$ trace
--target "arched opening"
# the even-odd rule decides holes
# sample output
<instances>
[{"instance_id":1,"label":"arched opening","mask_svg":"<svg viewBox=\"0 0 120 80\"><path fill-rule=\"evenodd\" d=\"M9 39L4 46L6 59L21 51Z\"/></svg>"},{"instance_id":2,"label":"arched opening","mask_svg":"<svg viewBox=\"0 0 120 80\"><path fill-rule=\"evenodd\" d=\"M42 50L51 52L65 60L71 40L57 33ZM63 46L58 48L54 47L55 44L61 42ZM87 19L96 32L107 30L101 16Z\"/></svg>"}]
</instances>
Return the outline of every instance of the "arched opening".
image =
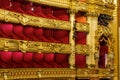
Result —
<instances>
[{"instance_id":1,"label":"arched opening","mask_svg":"<svg viewBox=\"0 0 120 80\"><path fill-rule=\"evenodd\" d=\"M107 60L108 50L108 38L104 35L102 35L99 40L100 47L99 50L99 60L98 64L99 68L106 68L107 64Z\"/></svg>"}]
</instances>

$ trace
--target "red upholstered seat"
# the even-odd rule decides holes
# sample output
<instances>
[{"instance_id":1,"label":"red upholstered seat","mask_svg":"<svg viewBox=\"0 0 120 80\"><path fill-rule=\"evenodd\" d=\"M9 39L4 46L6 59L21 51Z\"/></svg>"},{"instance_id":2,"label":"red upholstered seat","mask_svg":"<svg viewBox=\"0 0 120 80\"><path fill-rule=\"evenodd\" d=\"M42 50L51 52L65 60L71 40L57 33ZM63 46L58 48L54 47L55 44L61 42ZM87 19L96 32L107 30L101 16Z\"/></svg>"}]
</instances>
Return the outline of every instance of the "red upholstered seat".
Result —
<instances>
[{"instance_id":1,"label":"red upholstered seat","mask_svg":"<svg viewBox=\"0 0 120 80\"><path fill-rule=\"evenodd\" d=\"M21 63L23 60L23 54L25 53L19 52L12 52L13 56L12 57L13 61L17 63Z\"/></svg>"},{"instance_id":2,"label":"red upholstered seat","mask_svg":"<svg viewBox=\"0 0 120 80\"><path fill-rule=\"evenodd\" d=\"M31 15L36 16L33 12L33 7L31 3L21 3L21 7L24 12L25 13Z\"/></svg>"},{"instance_id":3,"label":"red upholstered seat","mask_svg":"<svg viewBox=\"0 0 120 80\"><path fill-rule=\"evenodd\" d=\"M25 36L26 36L32 40L35 41L39 41L39 39L38 38L34 36L34 28L32 27L24 27L24 32Z\"/></svg>"},{"instance_id":4,"label":"red upholstered seat","mask_svg":"<svg viewBox=\"0 0 120 80\"><path fill-rule=\"evenodd\" d=\"M39 62L43 61L44 55L43 53L34 53L34 61L38 63L41 63Z\"/></svg>"},{"instance_id":5,"label":"red upholstered seat","mask_svg":"<svg viewBox=\"0 0 120 80\"><path fill-rule=\"evenodd\" d=\"M33 53L25 53L23 56L23 61L26 62L22 64L25 64L21 66L25 67L28 67L29 68L33 67L32 63L33 65Z\"/></svg>"},{"instance_id":6,"label":"red upholstered seat","mask_svg":"<svg viewBox=\"0 0 120 80\"><path fill-rule=\"evenodd\" d=\"M53 17L53 12L52 8L48 8L50 7L46 8L42 8L43 13L49 18L53 19L57 19L54 15Z\"/></svg>"},{"instance_id":7,"label":"red upholstered seat","mask_svg":"<svg viewBox=\"0 0 120 80\"><path fill-rule=\"evenodd\" d=\"M13 11L23 13L25 12L21 9L21 3L16 1L11 1L12 6L11 7Z\"/></svg>"},{"instance_id":8,"label":"red upholstered seat","mask_svg":"<svg viewBox=\"0 0 120 80\"><path fill-rule=\"evenodd\" d=\"M86 44L86 33L82 32L76 32L76 36L77 36L75 41L77 45L78 44Z\"/></svg>"},{"instance_id":9,"label":"red upholstered seat","mask_svg":"<svg viewBox=\"0 0 120 80\"><path fill-rule=\"evenodd\" d=\"M10 0L0 0L0 8L7 9L7 10L11 10L11 5Z\"/></svg>"},{"instance_id":10,"label":"red upholstered seat","mask_svg":"<svg viewBox=\"0 0 120 80\"><path fill-rule=\"evenodd\" d=\"M44 58L45 62L49 64L50 65L45 66L51 68L53 68L51 67L58 68L62 66L60 65L59 65L56 63L55 62L54 56L55 57L54 53L47 53L49 54L44 54Z\"/></svg>"},{"instance_id":11,"label":"red upholstered seat","mask_svg":"<svg viewBox=\"0 0 120 80\"><path fill-rule=\"evenodd\" d=\"M8 38L12 38L13 34L13 25L8 23L4 23L0 24L1 35L2 33L3 37ZM4 35L5 35L5 36L4 37Z\"/></svg>"},{"instance_id":12,"label":"red upholstered seat","mask_svg":"<svg viewBox=\"0 0 120 80\"><path fill-rule=\"evenodd\" d=\"M43 29L41 28L34 28L34 35L40 40L38 41L49 42L49 40L48 39L44 37L43 33Z\"/></svg>"},{"instance_id":13,"label":"red upholstered seat","mask_svg":"<svg viewBox=\"0 0 120 80\"><path fill-rule=\"evenodd\" d=\"M68 54L62 54L58 53L60 54L55 54L55 59L56 63L60 64L61 66L62 64L62 68L63 67L66 68L64 67L69 67L69 62L68 64L69 60L68 62L69 56Z\"/></svg>"},{"instance_id":14,"label":"red upholstered seat","mask_svg":"<svg viewBox=\"0 0 120 80\"><path fill-rule=\"evenodd\" d=\"M63 43L69 44L67 43L69 43L69 31L63 30L54 30L53 33L53 38Z\"/></svg>"},{"instance_id":15,"label":"red upholstered seat","mask_svg":"<svg viewBox=\"0 0 120 80\"><path fill-rule=\"evenodd\" d=\"M21 68L22 67L23 57L23 53L21 52L12 52L12 58L13 62L12 66L15 68Z\"/></svg>"},{"instance_id":16,"label":"red upholstered seat","mask_svg":"<svg viewBox=\"0 0 120 80\"><path fill-rule=\"evenodd\" d=\"M81 54L76 54L75 57L75 66L78 68L86 68L87 67L86 64L86 56Z\"/></svg>"},{"instance_id":17,"label":"red upholstered seat","mask_svg":"<svg viewBox=\"0 0 120 80\"><path fill-rule=\"evenodd\" d=\"M54 16L59 19L61 20L65 20L68 21L69 20L69 16L67 12L67 10L63 9L55 9L53 12Z\"/></svg>"},{"instance_id":18,"label":"red upholstered seat","mask_svg":"<svg viewBox=\"0 0 120 80\"><path fill-rule=\"evenodd\" d=\"M23 30L23 26L19 25L14 25L13 30L15 35L19 36L21 39L26 40L32 40L30 39L24 35Z\"/></svg>"},{"instance_id":19,"label":"red upholstered seat","mask_svg":"<svg viewBox=\"0 0 120 80\"><path fill-rule=\"evenodd\" d=\"M33 5L34 11L33 9L34 14L35 14L40 17L47 18L47 17L42 11L42 9L40 5Z\"/></svg>"},{"instance_id":20,"label":"red upholstered seat","mask_svg":"<svg viewBox=\"0 0 120 80\"><path fill-rule=\"evenodd\" d=\"M53 38L53 30L51 29L44 29L43 31L43 35L47 38L49 42L61 42L56 40Z\"/></svg>"},{"instance_id":21,"label":"red upholstered seat","mask_svg":"<svg viewBox=\"0 0 120 80\"><path fill-rule=\"evenodd\" d=\"M34 65L34 67L39 68L43 68L42 62L43 63L45 64L44 60L43 62L44 54L42 53L34 53L34 57L33 55L34 59L34 63L35 62L39 65Z\"/></svg>"},{"instance_id":22,"label":"red upholstered seat","mask_svg":"<svg viewBox=\"0 0 120 80\"><path fill-rule=\"evenodd\" d=\"M1 60L2 61L7 64L11 64L12 62L12 52L8 52L2 51L0 52Z\"/></svg>"}]
</instances>

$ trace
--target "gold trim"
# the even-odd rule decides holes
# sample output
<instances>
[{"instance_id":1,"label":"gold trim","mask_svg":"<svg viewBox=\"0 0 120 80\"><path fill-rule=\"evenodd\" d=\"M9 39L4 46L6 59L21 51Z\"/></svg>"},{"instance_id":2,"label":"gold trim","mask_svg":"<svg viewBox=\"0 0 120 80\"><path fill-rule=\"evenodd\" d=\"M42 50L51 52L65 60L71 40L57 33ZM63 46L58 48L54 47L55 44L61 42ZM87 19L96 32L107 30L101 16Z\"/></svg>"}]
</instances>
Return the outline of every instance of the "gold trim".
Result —
<instances>
[{"instance_id":1,"label":"gold trim","mask_svg":"<svg viewBox=\"0 0 120 80\"><path fill-rule=\"evenodd\" d=\"M78 54L82 54L89 55L89 45L78 45L77 43L76 48L76 53Z\"/></svg>"},{"instance_id":2,"label":"gold trim","mask_svg":"<svg viewBox=\"0 0 120 80\"><path fill-rule=\"evenodd\" d=\"M66 68L15 68L13 69L0 69L0 80L13 79L25 79L40 78L74 78L75 76L75 70L74 69Z\"/></svg>"},{"instance_id":3,"label":"gold trim","mask_svg":"<svg viewBox=\"0 0 120 80\"><path fill-rule=\"evenodd\" d=\"M0 38L0 42L1 46L0 44L0 50L9 51L14 51L29 52L35 52L42 53L40 52L49 53L49 52L58 53L71 54L71 45L69 44L55 43L40 42L28 41L22 40L8 39L4 38ZM77 48L76 53L81 54L86 54L87 53L89 48L88 45L77 45L76 48Z\"/></svg>"},{"instance_id":4,"label":"gold trim","mask_svg":"<svg viewBox=\"0 0 120 80\"><path fill-rule=\"evenodd\" d=\"M86 68L88 69L83 69L77 68L77 71L76 69L64 68L15 68L13 69L0 69L0 78L1 80L12 79L30 79L37 78L41 79L48 78L48 79L53 78L51 79L60 78L72 79L75 80L72 78L78 77L76 78L84 79L82 78L86 79L90 79L94 77L95 79L95 77L102 78L113 78L113 70L109 69L90 69Z\"/></svg>"},{"instance_id":5,"label":"gold trim","mask_svg":"<svg viewBox=\"0 0 120 80\"><path fill-rule=\"evenodd\" d=\"M27 0L29 1L41 4L43 4L51 6L63 8L72 9L74 8L74 10L79 11L92 12L100 14L101 12L101 14L105 14L112 15L113 10L115 7L116 6L112 3L105 3L100 0L98 1L99 0L94 0L90 1L92 0L87 0L86 2L82 2L75 0L77 1L73 0L74 1L66 0L48 0L50 1L42 0ZM74 4L76 5L71 5L71 3ZM72 6L74 7L71 7Z\"/></svg>"},{"instance_id":6,"label":"gold trim","mask_svg":"<svg viewBox=\"0 0 120 80\"><path fill-rule=\"evenodd\" d=\"M70 6L70 0L47 0L49 1L45 0L27 0L29 1L41 4L45 4L46 5L58 7L63 8L69 8Z\"/></svg>"},{"instance_id":7,"label":"gold trim","mask_svg":"<svg viewBox=\"0 0 120 80\"><path fill-rule=\"evenodd\" d=\"M100 77L104 78L102 77L107 78L112 78L114 74L113 70L109 69L82 69L78 68L77 71L77 77L80 78L88 78L97 77L102 78Z\"/></svg>"},{"instance_id":8,"label":"gold trim","mask_svg":"<svg viewBox=\"0 0 120 80\"><path fill-rule=\"evenodd\" d=\"M17 13L14 12L1 9L0 10L0 20L8 22L17 23L19 23L23 25L30 25L36 27L40 27L54 29L58 29L69 30L71 29L70 25L71 27L71 23L69 21L65 21L59 20L49 19L38 17L31 16L23 14ZM77 30L79 31L83 31L88 32L89 30L88 31L89 24L85 23L77 23Z\"/></svg>"}]
</instances>

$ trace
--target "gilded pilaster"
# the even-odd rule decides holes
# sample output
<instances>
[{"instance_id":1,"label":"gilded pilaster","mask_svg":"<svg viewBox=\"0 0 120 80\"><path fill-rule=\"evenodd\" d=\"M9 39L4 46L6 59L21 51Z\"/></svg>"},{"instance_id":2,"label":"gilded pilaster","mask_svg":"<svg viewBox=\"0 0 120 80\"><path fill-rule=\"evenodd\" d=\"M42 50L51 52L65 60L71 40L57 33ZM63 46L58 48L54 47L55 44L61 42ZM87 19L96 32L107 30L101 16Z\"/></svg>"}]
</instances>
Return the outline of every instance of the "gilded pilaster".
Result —
<instances>
[{"instance_id":1,"label":"gilded pilaster","mask_svg":"<svg viewBox=\"0 0 120 80\"><path fill-rule=\"evenodd\" d=\"M90 26L89 33L87 36L87 43L90 47L90 50L89 53L90 51L89 56L88 58L87 61L88 66L92 65L90 66L96 66L97 63L96 62L94 57L95 51L95 32L97 29L98 19L97 15L99 14L93 13L95 14L91 13L90 13L88 14L87 15L87 23L89 23L89 28Z\"/></svg>"},{"instance_id":2,"label":"gilded pilaster","mask_svg":"<svg viewBox=\"0 0 120 80\"><path fill-rule=\"evenodd\" d=\"M74 27L75 23L75 15L76 11L75 7L76 1L75 0L71 0L71 6L69 11L70 17L71 27L69 40L71 47L71 53L69 59L70 68L73 69L75 68L75 25Z\"/></svg>"}]
</instances>

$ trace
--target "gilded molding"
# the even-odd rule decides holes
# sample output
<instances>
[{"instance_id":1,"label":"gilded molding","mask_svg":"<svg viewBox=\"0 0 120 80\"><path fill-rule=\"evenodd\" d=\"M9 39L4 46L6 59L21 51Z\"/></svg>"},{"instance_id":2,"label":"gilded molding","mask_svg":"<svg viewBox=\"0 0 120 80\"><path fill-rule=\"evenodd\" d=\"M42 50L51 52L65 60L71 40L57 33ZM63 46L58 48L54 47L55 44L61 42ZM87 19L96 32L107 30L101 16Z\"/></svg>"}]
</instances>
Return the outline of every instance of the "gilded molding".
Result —
<instances>
[{"instance_id":1,"label":"gilded molding","mask_svg":"<svg viewBox=\"0 0 120 80\"><path fill-rule=\"evenodd\" d=\"M78 45L77 43L76 48L76 53L79 54L83 54L88 55L89 53L89 45Z\"/></svg>"},{"instance_id":2,"label":"gilded molding","mask_svg":"<svg viewBox=\"0 0 120 80\"><path fill-rule=\"evenodd\" d=\"M29 52L36 52L41 53L42 52L47 53L51 52L55 53L59 53L70 54L71 52L71 45L69 44L55 43L40 42L29 41L19 40L10 39L0 38L0 42L1 46L0 44L0 50L9 51L14 51ZM80 53L79 54L81 53L84 54L88 52L88 45L78 45L76 46L77 50L76 48L76 53Z\"/></svg>"},{"instance_id":3,"label":"gilded molding","mask_svg":"<svg viewBox=\"0 0 120 80\"><path fill-rule=\"evenodd\" d=\"M88 13L93 13L100 14L104 14L111 15L111 17L113 13L113 9L108 8L103 5L90 4L89 5L88 3L87 8Z\"/></svg>"},{"instance_id":4,"label":"gilded molding","mask_svg":"<svg viewBox=\"0 0 120 80\"><path fill-rule=\"evenodd\" d=\"M59 0L48 0L50 1L42 0L27 0L29 1L41 4L45 4L46 5L58 7L63 8L72 9L70 10L74 9L75 11L79 11L92 12L100 14L101 12L101 14L105 14L112 15L112 12L115 7L116 6L112 3L105 3L101 0L87 0L86 2L82 2L75 0L77 1L73 0L74 1L66 0L61 0L63 1Z\"/></svg>"},{"instance_id":5,"label":"gilded molding","mask_svg":"<svg viewBox=\"0 0 120 80\"><path fill-rule=\"evenodd\" d=\"M109 69L82 69L78 68L77 71L77 77L80 78L88 78L97 77L101 78L102 77L106 78L113 77L114 73L113 70Z\"/></svg>"},{"instance_id":6,"label":"gilded molding","mask_svg":"<svg viewBox=\"0 0 120 80\"><path fill-rule=\"evenodd\" d=\"M41 4L45 4L46 5L58 7L63 8L69 8L70 6L70 0L27 0L29 1Z\"/></svg>"},{"instance_id":7,"label":"gilded molding","mask_svg":"<svg viewBox=\"0 0 120 80\"><path fill-rule=\"evenodd\" d=\"M87 23L76 23L76 31L79 31L88 33L89 31L89 24Z\"/></svg>"},{"instance_id":8,"label":"gilded molding","mask_svg":"<svg viewBox=\"0 0 120 80\"><path fill-rule=\"evenodd\" d=\"M75 76L75 70L74 69L66 68L18 68L16 69L1 69L0 72L0 78L1 80L12 79L27 79L38 78L42 78L40 79L45 78L69 78L67 79L72 78L76 77Z\"/></svg>"},{"instance_id":9,"label":"gilded molding","mask_svg":"<svg viewBox=\"0 0 120 80\"><path fill-rule=\"evenodd\" d=\"M37 17L27 15L13 12L1 9L0 10L0 20L8 22L17 23L19 23L23 25L30 25L34 27L40 27L53 29L57 29L70 30L71 29L70 25L71 27L71 23L69 21L65 21L59 20L49 19ZM76 30L81 31L83 31L88 32L87 28L88 30L88 24L86 23L81 24L83 23L77 23L78 29Z\"/></svg>"}]
</instances>

